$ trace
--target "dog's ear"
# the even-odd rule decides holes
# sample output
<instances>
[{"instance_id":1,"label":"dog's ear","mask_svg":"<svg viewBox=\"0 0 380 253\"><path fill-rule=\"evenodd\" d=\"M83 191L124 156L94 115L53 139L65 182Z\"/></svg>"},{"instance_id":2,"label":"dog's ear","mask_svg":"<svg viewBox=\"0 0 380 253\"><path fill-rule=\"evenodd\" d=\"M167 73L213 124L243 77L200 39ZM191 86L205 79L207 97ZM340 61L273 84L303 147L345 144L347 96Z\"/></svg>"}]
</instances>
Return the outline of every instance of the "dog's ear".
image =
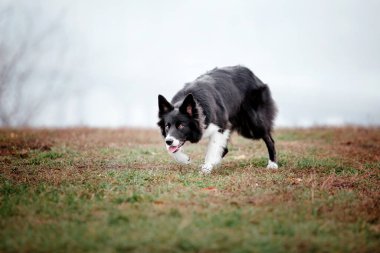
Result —
<instances>
[{"instance_id":1,"label":"dog's ear","mask_svg":"<svg viewBox=\"0 0 380 253\"><path fill-rule=\"evenodd\" d=\"M159 95L158 98L159 113L159 117L161 117L165 114L173 110L175 108L161 95Z\"/></svg>"},{"instance_id":2,"label":"dog's ear","mask_svg":"<svg viewBox=\"0 0 380 253\"><path fill-rule=\"evenodd\" d=\"M196 104L192 94L191 93L187 95L179 109L181 113L186 113L190 116L192 117L197 113Z\"/></svg>"}]
</instances>

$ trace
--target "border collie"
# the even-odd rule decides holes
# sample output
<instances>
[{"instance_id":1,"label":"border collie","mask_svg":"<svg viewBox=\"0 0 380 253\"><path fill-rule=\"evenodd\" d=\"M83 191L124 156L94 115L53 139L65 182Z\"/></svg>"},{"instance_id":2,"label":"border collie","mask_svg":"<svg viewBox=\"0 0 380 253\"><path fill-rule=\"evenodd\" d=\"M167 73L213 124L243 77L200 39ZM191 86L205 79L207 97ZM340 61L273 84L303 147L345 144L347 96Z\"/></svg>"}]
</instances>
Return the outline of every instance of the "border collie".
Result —
<instances>
[{"instance_id":1,"label":"border collie","mask_svg":"<svg viewBox=\"0 0 380 253\"><path fill-rule=\"evenodd\" d=\"M192 82L188 83L168 102L162 95L158 96L159 111L158 115L159 119L158 125L165 140L167 150L179 163L190 164L190 158L183 152L181 147L188 141L192 143L197 143L203 138L210 138L204 164L201 166L202 173L209 174L215 166L219 164L228 151L227 144L231 132L235 131L244 137L252 139L263 139L268 150L269 158L267 168L277 169L275 145L271 134L273 123L277 110L269 88L247 68L242 66L233 66L231 67L216 68L200 76Z\"/></svg>"}]
</instances>

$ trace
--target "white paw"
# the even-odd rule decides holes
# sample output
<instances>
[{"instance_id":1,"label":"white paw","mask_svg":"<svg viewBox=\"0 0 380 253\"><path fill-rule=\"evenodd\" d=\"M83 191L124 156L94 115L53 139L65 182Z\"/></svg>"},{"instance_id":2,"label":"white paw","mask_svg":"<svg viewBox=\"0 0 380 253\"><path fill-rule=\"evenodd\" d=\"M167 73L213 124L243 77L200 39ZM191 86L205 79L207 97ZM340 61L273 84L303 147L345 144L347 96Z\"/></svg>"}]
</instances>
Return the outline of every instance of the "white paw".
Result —
<instances>
[{"instance_id":1,"label":"white paw","mask_svg":"<svg viewBox=\"0 0 380 253\"><path fill-rule=\"evenodd\" d=\"M201 173L207 175L205 174L210 174L212 172L213 166L210 164L203 164L201 167Z\"/></svg>"},{"instance_id":2,"label":"white paw","mask_svg":"<svg viewBox=\"0 0 380 253\"><path fill-rule=\"evenodd\" d=\"M270 160L268 162L267 169L278 169L278 167L277 163L274 162Z\"/></svg>"},{"instance_id":3,"label":"white paw","mask_svg":"<svg viewBox=\"0 0 380 253\"><path fill-rule=\"evenodd\" d=\"M191 162L190 158L186 155L185 155L181 156L181 157L177 159L176 158L177 162L187 165L191 163Z\"/></svg>"},{"instance_id":4,"label":"white paw","mask_svg":"<svg viewBox=\"0 0 380 253\"><path fill-rule=\"evenodd\" d=\"M190 157L185 154L181 152L177 152L173 154L174 159L178 162L183 164L187 164L186 165L191 163Z\"/></svg>"}]
</instances>

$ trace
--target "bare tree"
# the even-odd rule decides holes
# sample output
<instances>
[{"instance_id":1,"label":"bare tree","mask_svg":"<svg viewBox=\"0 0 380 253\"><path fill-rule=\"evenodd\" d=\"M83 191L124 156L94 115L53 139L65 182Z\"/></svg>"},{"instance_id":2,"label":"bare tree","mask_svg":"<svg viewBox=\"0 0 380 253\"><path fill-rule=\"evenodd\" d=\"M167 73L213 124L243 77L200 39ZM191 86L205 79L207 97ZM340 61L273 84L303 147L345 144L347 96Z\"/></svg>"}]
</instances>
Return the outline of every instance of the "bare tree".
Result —
<instances>
[{"instance_id":1,"label":"bare tree","mask_svg":"<svg viewBox=\"0 0 380 253\"><path fill-rule=\"evenodd\" d=\"M48 106L50 101L55 100L62 96L64 92L63 86L67 83L69 76L65 70L65 54L67 47L61 23L63 17L62 13L53 18L47 18L43 19L43 12L36 5L24 5L20 2L10 3L0 8L0 126L27 126L38 114L43 106Z\"/></svg>"}]
</instances>

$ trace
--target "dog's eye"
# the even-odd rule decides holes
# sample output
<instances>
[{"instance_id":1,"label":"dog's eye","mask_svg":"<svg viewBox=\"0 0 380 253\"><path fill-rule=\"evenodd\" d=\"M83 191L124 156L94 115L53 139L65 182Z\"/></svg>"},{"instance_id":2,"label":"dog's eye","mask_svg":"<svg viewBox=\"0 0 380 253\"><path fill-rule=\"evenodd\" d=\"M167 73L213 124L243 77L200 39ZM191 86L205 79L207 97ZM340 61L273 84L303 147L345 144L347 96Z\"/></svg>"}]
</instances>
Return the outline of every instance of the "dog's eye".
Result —
<instances>
[{"instance_id":1,"label":"dog's eye","mask_svg":"<svg viewBox=\"0 0 380 253\"><path fill-rule=\"evenodd\" d=\"M177 128L179 129L183 129L184 127L184 125L182 124L178 124Z\"/></svg>"}]
</instances>

